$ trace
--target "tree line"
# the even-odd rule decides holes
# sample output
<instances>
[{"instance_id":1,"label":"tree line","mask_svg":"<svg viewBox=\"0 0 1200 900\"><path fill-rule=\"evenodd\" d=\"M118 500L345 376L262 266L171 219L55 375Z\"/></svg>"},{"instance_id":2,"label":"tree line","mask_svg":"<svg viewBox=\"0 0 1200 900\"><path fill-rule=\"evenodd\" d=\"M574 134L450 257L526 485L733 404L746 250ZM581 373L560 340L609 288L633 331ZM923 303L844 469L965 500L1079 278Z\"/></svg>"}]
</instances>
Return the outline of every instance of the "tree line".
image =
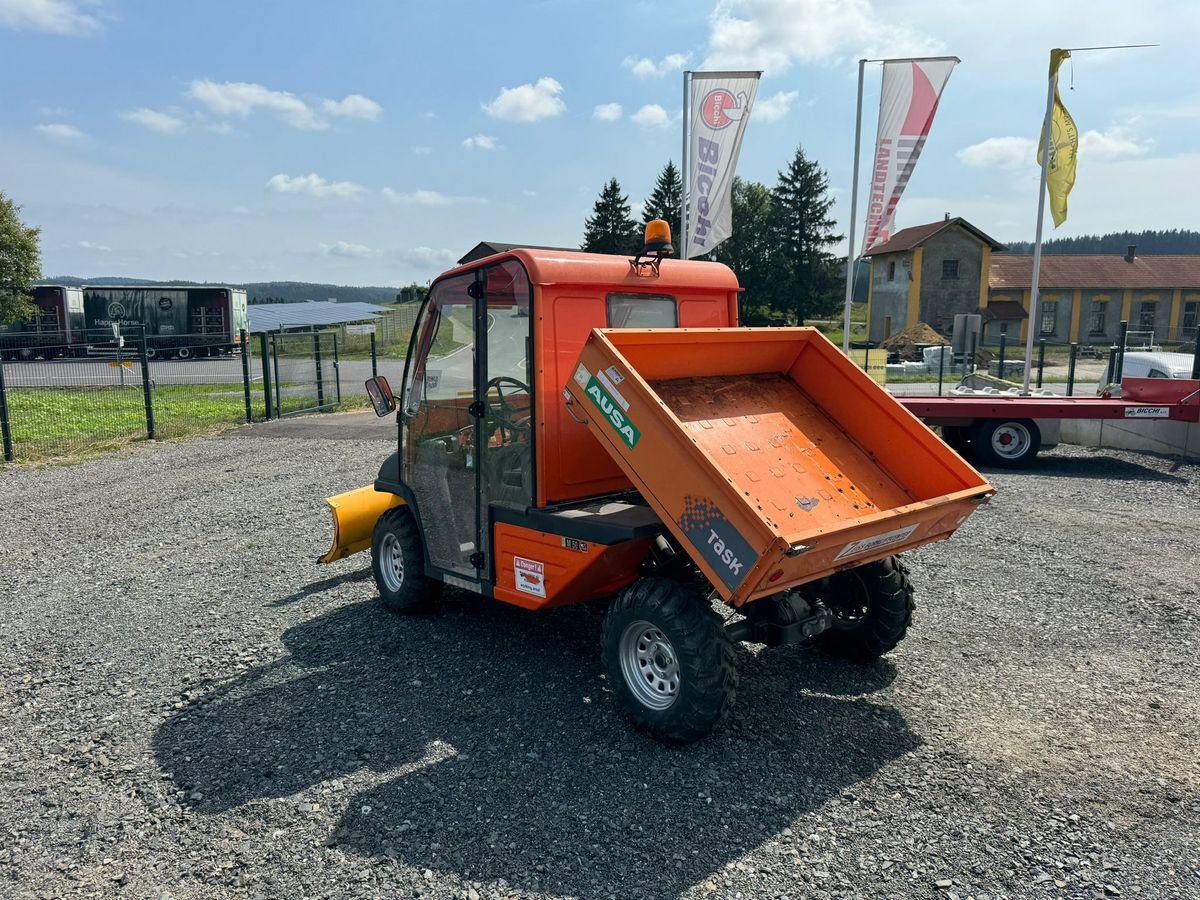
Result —
<instances>
[{"instance_id":1,"label":"tree line","mask_svg":"<svg viewBox=\"0 0 1200 900\"><path fill-rule=\"evenodd\" d=\"M1043 242L1043 254L1124 254L1129 245L1136 245L1138 255L1187 255L1200 254L1200 231L1181 229L1149 230L1137 232L1122 232L1051 239ZM1008 245L1009 253L1017 255L1030 255L1033 251L1033 242L1013 242Z\"/></svg>"},{"instance_id":2,"label":"tree line","mask_svg":"<svg viewBox=\"0 0 1200 900\"><path fill-rule=\"evenodd\" d=\"M745 324L802 324L808 319L834 314L843 304L844 261L829 250L845 237L835 232L837 224L830 214L833 204L827 173L798 146L786 168L779 172L774 187L737 177L732 188L732 235L702 259L722 262L734 270L745 292L740 306ZM582 249L589 252L631 255L641 250L645 223L660 217L671 225L674 248L678 256L682 207L682 177L671 160L660 171L639 222L634 219L628 197L615 177L608 180L585 221Z\"/></svg>"}]
</instances>

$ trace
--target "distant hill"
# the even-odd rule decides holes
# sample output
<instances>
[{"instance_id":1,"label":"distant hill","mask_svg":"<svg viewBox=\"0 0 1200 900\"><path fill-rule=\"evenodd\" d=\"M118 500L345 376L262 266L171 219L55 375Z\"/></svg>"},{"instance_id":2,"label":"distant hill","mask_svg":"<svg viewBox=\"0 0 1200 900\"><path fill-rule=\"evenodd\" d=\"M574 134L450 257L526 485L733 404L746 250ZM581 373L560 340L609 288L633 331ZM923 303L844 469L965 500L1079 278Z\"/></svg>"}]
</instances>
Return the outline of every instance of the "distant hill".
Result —
<instances>
[{"instance_id":1,"label":"distant hill","mask_svg":"<svg viewBox=\"0 0 1200 900\"><path fill-rule=\"evenodd\" d=\"M381 304L390 304L395 302L399 290L390 287L352 286L299 282L267 282L257 283L232 284L228 286L246 289L250 304L285 303L312 300L322 301L334 298L341 302L361 302ZM108 276L84 279L72 276L54 276L43 280L49 283L71 286L92 285L98 286L113 285L152 286L170 287L203 286L202 283L183 280L172 280L168 281Z\"/></svg>"},{"instance_id":2,"label":"distant hill","mask_svg":"<svg viewBox=\"0 0 1200 900\"><path fill-rule=\"evenodd\" d=\"M1043 241L1043 254L1124 254L1130 244L1135 245L1138 255L1177 255L1200 254L1200 231L1172 229L1159 231L1125 232L1054 239ZM1008 252L1015 255L1030 255L1033 251L1033 244L1029 242L1010 242Z\"/></svg>"}]
</instances>

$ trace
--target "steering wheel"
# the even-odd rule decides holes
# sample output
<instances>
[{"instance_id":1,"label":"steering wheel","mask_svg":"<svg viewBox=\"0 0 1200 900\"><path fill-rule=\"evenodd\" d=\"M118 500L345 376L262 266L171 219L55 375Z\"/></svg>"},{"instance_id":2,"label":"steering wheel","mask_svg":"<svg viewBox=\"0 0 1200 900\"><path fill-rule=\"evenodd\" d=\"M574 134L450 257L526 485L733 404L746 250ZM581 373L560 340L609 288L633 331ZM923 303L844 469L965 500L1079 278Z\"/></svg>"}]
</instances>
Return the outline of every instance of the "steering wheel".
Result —
<instances>
[{"instance_id":1,"label":"steering wheel","mask_svg":"<svg viewBox=\"0 0 1200 900\"><path fill-rule=\"evenodd\" d=\"M508 376L497 376L487 382L485 396L493 389L497 390L498 404L498 413L496 425L507 437L523 428L514 421L515 410L512 405L506 401L501 386L506 384L519 391L523 391L530 397L532 393L528 385L515 378Z\"/></svg>"}]
</instances>

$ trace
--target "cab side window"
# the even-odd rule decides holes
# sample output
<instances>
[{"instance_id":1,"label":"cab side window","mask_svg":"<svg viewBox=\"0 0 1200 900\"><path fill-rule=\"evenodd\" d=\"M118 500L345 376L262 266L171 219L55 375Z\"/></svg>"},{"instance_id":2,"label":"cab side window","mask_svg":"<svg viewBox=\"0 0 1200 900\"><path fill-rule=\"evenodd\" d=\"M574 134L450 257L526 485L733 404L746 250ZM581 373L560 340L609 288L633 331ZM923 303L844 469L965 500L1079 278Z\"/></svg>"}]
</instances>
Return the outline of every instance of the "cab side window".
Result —
<instances>
[{"instance_id":1,"label":"cab side window","mask_svg":"<svg viewBox=\"0 0 1200 900\"><path fill-rule=\"evenodd\" d=\"M678 328L678 305L674 296L657 294L623 293L610 293L607 297L607 326L613 328Z\"/></svg>"}]
</instances>

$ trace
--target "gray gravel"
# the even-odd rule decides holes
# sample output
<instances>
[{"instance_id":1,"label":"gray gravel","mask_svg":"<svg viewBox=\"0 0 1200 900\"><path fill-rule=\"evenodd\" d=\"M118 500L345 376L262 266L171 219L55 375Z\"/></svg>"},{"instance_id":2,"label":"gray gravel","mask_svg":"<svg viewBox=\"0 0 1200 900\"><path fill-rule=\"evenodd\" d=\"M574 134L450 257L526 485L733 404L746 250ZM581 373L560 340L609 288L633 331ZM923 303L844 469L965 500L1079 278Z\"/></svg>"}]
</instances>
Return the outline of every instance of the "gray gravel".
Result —
<instances>
[{"instance_id":1,"label":"gray gravel","mask_svg":"<svg viewBox=\"0 0 1200 900\"><path fill-rule=\"evenodd\" d=\"M890 658L864 669L801 650L739 650L742 686L733 719L715 737L685 750L666 749L628 730L618 716L597 656L599 620L583 608L533 615L458 595L440 617L393 618L375 604L365 556L320 569L312 563L326 542L322 496L365 483L388 448L385 442L245 436L141 447L69 467L0 470L6 516L0 526L0 896L209 897L961 897L1200 897L1200 620L1200 468L1122 452L1058 448L1030 473L993 475L1001 493L950 542L911 554L919 601L917 627Z\"/></svg>"}]
</instances>

